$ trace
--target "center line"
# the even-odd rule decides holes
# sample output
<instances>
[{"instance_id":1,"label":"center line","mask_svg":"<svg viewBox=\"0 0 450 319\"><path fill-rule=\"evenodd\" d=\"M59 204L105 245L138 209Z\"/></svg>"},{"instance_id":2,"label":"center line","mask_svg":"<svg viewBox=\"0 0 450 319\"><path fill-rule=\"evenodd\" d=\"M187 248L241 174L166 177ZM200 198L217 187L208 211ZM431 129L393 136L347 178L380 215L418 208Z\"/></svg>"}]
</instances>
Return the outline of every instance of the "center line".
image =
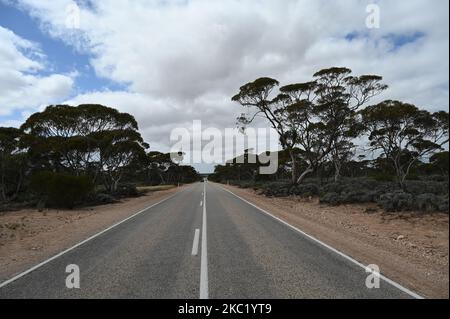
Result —
<instances>
[{"instance_id":1,"label":"center line","mask_svg":"<svg viewBox=\"0 0 450 319\"><path fill-rule=\"evenodd\" d=\"M200 283L200 299L208 299L209 292L208 291L208 276L207 253L207 230L206 207L206 183L204 183L203 200L203 210L202 233L201 257Z\"/></svg>"},{"instance_id":2,"label":"center line","mask_svg":"<svg viewBox=\"0 0 450 319\"><path fill-rule=\"evenodd\" d=\"M200 229L196 229L195 232L193 244L192 250L192 254L193 256L197 256L198 252L199 242Z\"/></svg>"}]
</instances>

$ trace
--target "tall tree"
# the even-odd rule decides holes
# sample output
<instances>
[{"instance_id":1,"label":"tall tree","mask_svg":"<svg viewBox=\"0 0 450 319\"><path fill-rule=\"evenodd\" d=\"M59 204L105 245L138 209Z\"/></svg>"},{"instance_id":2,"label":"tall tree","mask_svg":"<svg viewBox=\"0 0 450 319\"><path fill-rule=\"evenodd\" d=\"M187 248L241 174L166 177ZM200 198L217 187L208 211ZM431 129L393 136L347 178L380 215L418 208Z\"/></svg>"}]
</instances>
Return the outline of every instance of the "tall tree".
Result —
<instances>
[{"instance_id":1,"label":"tall tree","mask_svg":"<svg viewBox=\"0 0 450 319\"><path fill-rule=\"evenodd\" d=\"M76 107L65 105L48 106L43 112L34 114L22 125L22 130L27 133L27 141L30 147L30 153L37 165L36 169L44 168L56 171L66 171L77 175L84 174L89 174L96 183L101 176L108 190L115 191L120 180L123 175L123 170L133 161L136 156L141 156L148 146L143 140L138 130L138 125L133 116L102 105L92 104L87 104Z\"/></svg>"},{"instance_id":2,"label":"tall tree","mask_svg":"<svg viewBox=\"0 0 450 319\"><path fill-rule=\"evenodd\" d=\"M13 128L8 128L0 127L0 201L5 202L15 199L19 193L23 185L26 172L26 168L27 160L25 151L21 145L21 138L23 134L19 129Z\"/></svg>"},{"instance_id":3,"label":"tall tree","mask_svg":"<svg viewBox=\"0 0 450 319\"><path fill-rule=\"evenodd\" d=\"M285 115L284 111L288 106L289 97L286 95L280 95L273 100L269 99L274 88L280 84L277 80L267 77L263 77L244 85L240 88L239 93L232 97L232 101L238 102L243 106L249 109L257 109L252 115L248 116L244 113L237 119L239 124L243 129L254 121L258 116L266 119L269 123L271 128L275 130L279 136L280 143L283 149L288 151L290 157L292 162L292 182L295 183L297 176L297 160L295 152L295 146L297 141L293 135L293 130L286 125L285 120Z\"/></svg>"},{"instance_id":4,"label":"tall tree","mask_svg":"<svg viewBox=\"0 0 450 319\"><path fill-rule=\"evenodd\" d=\"M244 127L253 122L256 117L262 116L279 135L282 148L290 153L292 165L292 183L301 183L307 175L315 171L330 154L335 167L335 179L339 178L342 162L347 156L352 139L358 136L361 132L356 120L357 111L372 98L388 87L381 83L382 77L374 75L352 76L352 70L345 68L331 68L322 70L314 74L314 80L310 82L287 85L279 89L281 93L272 100L268 99L274 88L279 85L278 81L270 78L260 78L241 87L239 93L231 99L246 107L257 109L252 116L241 115L237 121ZM297 171L298 155L308 164L301 173Z\"/></svg>"},{"instance_id":5,"label":"tall tree","mask_svg":"<svg viewBox=\"0 0 450 319\"><path fill-rule=\"evenodd\" d=\"M388 100L378 104L368 107L361 111L363 121L369 133L370 148L374 151L380 151L382 155L390 162L396 174L399 185L404 188L406 179L413 165L423 158L430 156L439 151L448 143L448 135L449 123L448 112L441 111L433 114L424 110L420 110L414 105L397 101Z\"/></svg>"},{"instance_id":6,"label":"tall tree","mask_svg":"<svg viewBox=\"0 0 450 319\"><path fill-rule=\"evenodd\" d=\"M335 168L335 181L339 180L342 163L347 159L348 155L352 150L352 140L362 133L362 128L358 123L356 119L357 111L369 102L374 97L387 89L387 85L381 83L383 77L376 75L371 75L353 76L351 70L347 68L332 67L334 68L324 69L314 74L315 81L317 85L315 104L317 111L318 119L322 122L326 124L327 135L331 142L330 156Z\"/></svg>"}]
</instances>

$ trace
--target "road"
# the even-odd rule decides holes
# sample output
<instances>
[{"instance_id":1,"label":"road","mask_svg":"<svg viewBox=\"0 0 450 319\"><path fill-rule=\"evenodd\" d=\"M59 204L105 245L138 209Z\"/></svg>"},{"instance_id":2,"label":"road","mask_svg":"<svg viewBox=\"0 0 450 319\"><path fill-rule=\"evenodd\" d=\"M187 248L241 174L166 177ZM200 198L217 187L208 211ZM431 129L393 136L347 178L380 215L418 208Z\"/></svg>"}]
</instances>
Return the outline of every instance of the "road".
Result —
<instances>
[{"instance_id":1,"label":"road","mask_svg":"<svg viewBox=\"0 0 450 319\"><path fill-rule=\"evenodd\" d=\"M207 182L194 184L177 193L172 197L144 211L66 252L40 265L33 270L0 285L0 298L181 298L185 299L208 298L364 298L410 298L415 296L382 279L379 288L370 289L365 285L368 274L362 267L351 260L270 216L224 189L220 185ZM80 288L70 289L66 287L67 265L78 265L80 272Z\"/></svg>"}]
</instances>

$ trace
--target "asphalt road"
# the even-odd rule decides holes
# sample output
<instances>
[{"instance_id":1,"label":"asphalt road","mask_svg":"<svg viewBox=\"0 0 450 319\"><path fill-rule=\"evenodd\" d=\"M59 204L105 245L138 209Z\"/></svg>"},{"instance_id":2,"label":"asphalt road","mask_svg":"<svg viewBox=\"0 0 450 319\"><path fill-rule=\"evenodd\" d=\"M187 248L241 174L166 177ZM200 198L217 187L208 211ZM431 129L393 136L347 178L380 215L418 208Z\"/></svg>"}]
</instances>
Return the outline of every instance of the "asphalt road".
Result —
<instances>
[{"instance_id":1,"label":"asphalt road","mask_svg":"<svg viewBox=\"0 0 450 319\"><path fill-rule=\"evenodd\" d=\"M366 279L369 274L359 265L266 214L215 184L207 183L196 183L163 202L145 211L6 284L0 284L0 298L182 298L193 299L200 298L402 298L412 298L410 294L382 279L379 288L366 288ZM80 288L70 289L66 287L66 266L75 264L80 269Z\"/></svg>"}]
</instances>

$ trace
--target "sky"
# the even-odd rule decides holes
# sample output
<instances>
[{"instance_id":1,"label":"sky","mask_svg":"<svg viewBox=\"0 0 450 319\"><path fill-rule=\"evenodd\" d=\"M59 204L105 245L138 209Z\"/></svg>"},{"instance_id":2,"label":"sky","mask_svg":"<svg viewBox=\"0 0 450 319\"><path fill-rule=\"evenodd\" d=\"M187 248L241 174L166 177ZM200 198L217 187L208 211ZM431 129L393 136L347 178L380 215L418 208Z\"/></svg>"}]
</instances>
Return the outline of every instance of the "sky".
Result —
<instances>
[{"instance_id":1,"label":"sky","mask_svg":"<svg viewBox=\"0 0 450 319\"><path fill-rule=\"evenodd\" d=\"M103 104L133 114L138 121L141 133L153 150L170 151L171 144L169 137L174 128L191 128L194 120L201 120L203 127L235 128L236 117L246 110L230 100L242 85L259 77L268 76L279 80L282 85L310 80L316 71L333 66L348 67L356 74L379 74L390 87L372 103L386 99L398 99L431 111L449 110L449 0L372 1L360 0L158 0L78 0L0 0L0 126L20 126L29 115L53 104L79 105L85 103ZM366 21L371 12L366 11L371 4L378 5L380 21L376 28L368 28ZM213 166L196 164L199 170L211 170Z\"/></svg>"}]
</instances>

